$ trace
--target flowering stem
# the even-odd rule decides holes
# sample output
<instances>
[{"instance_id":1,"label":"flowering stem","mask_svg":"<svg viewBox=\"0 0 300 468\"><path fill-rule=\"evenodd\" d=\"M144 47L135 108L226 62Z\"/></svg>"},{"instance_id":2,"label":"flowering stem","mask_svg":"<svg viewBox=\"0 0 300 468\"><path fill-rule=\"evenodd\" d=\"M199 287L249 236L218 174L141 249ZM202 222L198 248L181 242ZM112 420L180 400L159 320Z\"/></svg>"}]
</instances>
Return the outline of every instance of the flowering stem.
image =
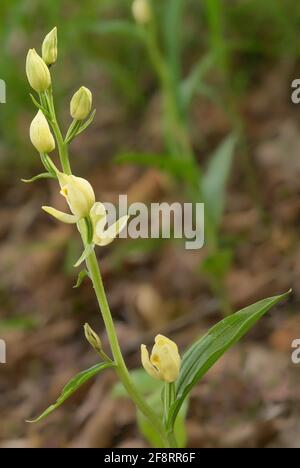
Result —
<instances>
[{"instance_id":1,"label":"flowering stem","mask_svg":"<svg viewBox=\"0 0 300 468\"><path fill-rule=\"evenodd\" d=\"M176 392L175 388L175 384L174 382L168 383L166 381L164 388L164 420L166 425L168 417L168 416L170 408L174 402L176 397L175 392ZM172 426L171 430L168 431L167 435L169 446L173 448L177 448L177 442L176 438L174 434L174 429Z\"/></svg>"},{"instance_id":2,"label":"flowering stem","mask_svg":"<svg viewBox=\"0 0 300 468\"><path fill-rule=\"evenodd\" d=\"M163 425L159 418L156 414L140 394L133 383L123 357L120 347L114 324L107 299L96 255L94 249L91 254L86 258L86 263L105 325L111 349L116 367L116 371L122 383L128 394L139 410L149 421L160 435L163 447L171 447L170 442ZM47 106L52 120L51 124L57 141L60 159L62 166L63 172L67 174L72 174L68 152L68 143L64 141L60 128L57 121L53 100L52 91L49 91L46 96ZM89 240L88 231L86 222L78 222L78 229L81 235L85 248Z\"/></svg>"}]
</instances>

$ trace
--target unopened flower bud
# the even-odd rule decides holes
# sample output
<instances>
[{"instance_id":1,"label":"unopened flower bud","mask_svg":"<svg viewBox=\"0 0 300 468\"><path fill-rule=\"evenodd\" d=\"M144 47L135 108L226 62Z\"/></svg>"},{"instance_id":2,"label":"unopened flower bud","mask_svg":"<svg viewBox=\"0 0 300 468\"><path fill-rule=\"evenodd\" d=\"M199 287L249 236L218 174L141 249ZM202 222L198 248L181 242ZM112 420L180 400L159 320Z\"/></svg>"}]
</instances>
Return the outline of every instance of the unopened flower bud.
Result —
<instances>
[{"instance_id":1,"label":"unopened flower bud","mask_svg":"<svg viewBox=\"0 0 300 468\"><path fill-rule=\"evenodd\" d=\"M100 339L96 332L92 329L88 323L87 322L84 326L84 330L85 336L87 340L96 352L101 353L102 351L102 344Z\"/></svg>"},{"instance_id":2,"label":"unopened flower bud","mask_svg":"<svg viewBox=\"0 0 300 468\"><path fill-rule=\"evenodd\" d=\"M70 112L73 119L78 120L82 120L86 119L91 111L92 105L92 94L90 90L83 86L73 95L70 106Z\"/></svg>"},{"instance_id":3,"label":"unopened flower bud","mask_svg":"<svg viewBox=\"0 0 300 468\"><path fill-rule=\"evenodd\" d=\"M137 23L142 24L148 24L151 19L151 9L148 0L134 0L133 4L132 5L132 13Z\"/></svg>"},{"instance_id":4,"label":"unopened flower bud","mask_svg":"<svg viewBox=\"0 0 300 468\"><path fill-rule=\"evenodd\" d=\"M28 80L31 86L36 92L41 93L46 91L50 87L51 83L51 78L49 70L46 64L42 58L38 55L35 49L30 49L27 56L26 63L26 72Z\"/></svg>"},{"instance_id":5,"label":"unopened flower bud","mask_svg":"<svg viewBox=\"0 0 300 468\"><path fill-rule=\"evenodd\" d=\"M33 145L34 145L38 152L43 153L48 153L52 152L55 148L55 141L46 118L41 110L39 110L36 116L33 120L30 127L30 138Z\"/></svg>"},{"instance_id":6,"label":"unopened flower bud","mask_svg":"<svg viewBox=\"0 0 300 468\"><path fill-rule=\"evenodd\" d=\"M51 65L55 63L57 59L57 29L56 27L50 31L46 36L43 42L42 47L42 56L44 61L47 65Z\"/></svg>"}]
</instances>

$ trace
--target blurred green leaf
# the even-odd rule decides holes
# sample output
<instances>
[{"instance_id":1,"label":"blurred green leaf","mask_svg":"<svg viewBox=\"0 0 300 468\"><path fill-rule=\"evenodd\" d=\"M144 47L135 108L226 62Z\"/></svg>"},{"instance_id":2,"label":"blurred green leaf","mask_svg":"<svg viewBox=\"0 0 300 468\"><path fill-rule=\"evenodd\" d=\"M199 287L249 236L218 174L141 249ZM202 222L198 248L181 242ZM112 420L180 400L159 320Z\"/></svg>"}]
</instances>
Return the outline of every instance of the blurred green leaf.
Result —
<instances>
[{"instance_id":1,"label":"blurred green leaf","mask_svg":"<svg viewBox=\"0 0 300 468\"><path fill-rule=\"evenodd\" d=\"M218 250L214 253L206 257L202 263L201 267L201 271L217 279L222 280L226 275L230 269L233 259L233 251L228 248L224 248Z\"/></svg>"},{"instance_id":2,"label":"blurred green leaf","mask_svg":"<svg viewBox=\"0 0 300 468\"><path fill-rule=\"evenodd\" d=\"M137 39L141 38L142 31L137 26L134 22L131 22L123 20L108 20L88 25L88 31L96 34L105 35L109 34L114 35L119 35L131 38Z\"/></svg>"},{"instance_id":3,"label":"blurred green leaf","mask_svg":"<svg viewBox=\"0 0 300 468\"><path fill-rule=\"evenodd\" d=\"M206 94L208 89L210 90L210 94L214 92L207 86L209 85L204 85L203 82L205 76L210 70L214 64L214 59L213 55L209 53L204 57L199 60L194 67L187 78L181 83L181 97L184 107L188 109L196 93L202 89Z\"/></svg>"},{"instance_id":4,"label":"blurred green leaf","mask_svg":"<svg viewBox=\"0 0 300 468\"><path fill-rule=\"evenodd\" d=\"M166 0L164 10L164 26L163 31L165 40L166 54L172 74L172 77L174 82L175 90L178 90L181 77L181 57L183 44L182 39L182 26L184 6L184 0Z\"/></svg>"},{"instance_id":5,"label":"blurred green leaf","mask_svg":"<svg viewBox=\"0 0 300 468\"><path fill-rule=\"evenodd\" d=\"M160 399L160 393L163 386L162 382L154 379L147 374L143 368L139 368L132 371L130 373L131 378L135 386L142 395L146 397L154 393L154 392L158 392ZM118 398L128 397L128 393L120 381L113 388L112 393L113 397Z\"/></svg>"},{"instance_id":6,"label":"blurred green leaf","mask_svg":"<svg viewBox=\"0 0 300 468\"><path fill-rule=\"evenodd\" d=\"M226 188L229 177L233 159L237 141L237 137L235 135L231 135L225 139L210 158L207 169L202 178L202 190L204 201L206 205L206 215L217 229L221 221L224 210L225 204Z\"/></svg>"},{"instance_id":7,"label":"blurred green leaf","mask_svg":"<svg viewBox=\"0 0 300 468\"><path fill-rule=\"evenodd\" d=\"M186 447L187 439L186 422L186 418L188 406L188 399L186 399L181 407L176 419L174 426L174 434L177 442L178 448L182 448ZM137 412L137 416L138 424L140 432L144 435L145 439L150 443L152 447L159 448L161 447L161 441L160 436L145 416L139 412ZM163 417L163 410L161 398L161 392L157 392L147 399L147 403L153 408L154 408L158 416L162 419Z\"/></svg>"},{"instance_id":8,"label":"blurred green leaf","mask_svg":"<svg viewBox=\"0 0 300 468\"><path fill-rule=\"evenodd\" d=\"M38 322L35 318L27 317L29 316L25 317L14 317L0 320L0 330L15 330L13 329L20 330L29 331L34 329L38 326Z\"/></svg>"},{"instance_id":9,"label":"blurred green leaf","mask_svg":"<svg viewBox=\"0 0 300 468\"><path fill-rule=\"evenodd\" d=\"M194 184L198 183L200 170L193 162L173 158L173 157L167 154L164 155L147 153L129 152L118 153L115 159L116 163L123 164L134 164L145 167L154 167L164 171L181 180L184 180Z\"/></svg>"},{"instance_id":10,"label":"blurred green leaf","mask_svg":"<svg viewBox=\"0 0 300 468\"><path fill-rule=\"evenodd\" d=\"M141 368L130 372L131 378L135 386L147 401L161 419L163 418L163 408L161 396L164 383L154 379L147 374L143 368ZM146 439L152 446L157 448L161 447L161 441L160 436L148 420L143 414L137 411L137 417L139 429ZM180 410L174 426L174 432L179 447L185 447L187 438L185 421L188 406L188 402L186 399ZM113 388L112 393L113 397L118 398L128 398L128 394L122 383L118 382Z\"/></svg>"},{"instance_id":11,"label":"blurred green leaf","mask_svg":"<svg viewBox=\"0 0 300 468\"><path fill-rule=\"evenodd\" d=\"M126 243L120 243L116 245L114 249L109 252L108 256L108 260L113 270L115 271L121 268L125 262L138 260L142 257L146 255L150 255L154 256L157 251L159 251L164 243L165 239L160 238L156 239L152 239L127 239Z\"/></svg>"},{"instance_id":12,"label":"blurred green leaf","mask_svg":"<svg viewBox=\"0 0 300 468\"><path fill-rule=\"evenodd\" d=\"M188 397L183 403L175 421L174 428L174 434L177 442L178 448L185 448L187 443L187 436L186 421L188 406Z\"/></svg>"}]
</instances>

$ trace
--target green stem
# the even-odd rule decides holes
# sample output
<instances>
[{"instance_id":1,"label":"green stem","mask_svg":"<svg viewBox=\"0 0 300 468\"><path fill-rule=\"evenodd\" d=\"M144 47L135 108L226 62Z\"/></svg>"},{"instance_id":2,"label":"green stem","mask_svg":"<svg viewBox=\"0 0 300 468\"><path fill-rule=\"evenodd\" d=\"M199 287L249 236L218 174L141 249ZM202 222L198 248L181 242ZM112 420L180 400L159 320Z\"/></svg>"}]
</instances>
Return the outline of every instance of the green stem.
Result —
<instances>
[{"instance_id":1,"label":"green stem","mask_svg":"<svg viewBox=\"0 0 300 468\"><path fill-rule=\"evenodd\" d=\"M178 448L178 446L176 438L173 431L172 431L167 434L167 435L169 447L174 448Z\"/></svg>"},{"instance_id":2,"label":"green stem","mask_svg":"<svg viewBox=\"0 0 300 468\"><path fill-rule=\"evenodd\" d=\"M152 424L155 429L160 433L164 444L169 445L163 426L159 419L154 412L141 396L133 384L129 373L123 358L109 306L106 296L97 259L94 251L86 260L87 267L94 287L95 292L102 315L104 321L114 360L117 366L116 370L118 375L129 395L138 408Z\"/></svg>"},{"instance_id":3,"label":"green stem","mask_svg":"<svg viewBox=\"0 0 300 468\"><path fill-rule=\"evenodd\" d=\"M65 144L65 143L58 125L57 124L55 120L52 125L52 127L53 131L61 149L60 152L60 159L62 167L64 173L68 175L71 175L72 173L68 157L68 151L67 144Z\"/></svg>"},{"instance_id":4,"label":"green stem","mask_svg":"<svg viewBox=\"0 0 300 468\"><path fill-rule=\"evenodd\" d=\"M72 174L68 153L68 146L63 137L59 126L57 122L56 114L55 109L53 98L52 90L51 88L46 92L45 96L47 103L49 114L50 112L51 119L50 123L57 141L62 169L65 174L70 175Z\"/></svg>"},{"instance_id":5,"label":"green stem","mask_svg":"<svg viewBox=\"0 0 300 468\"><path fill-rule=\"evenodd\" d=\"M164 420L166 425L168 417L168 416L170 408L174 402L176 397L176 394L175 383L173 382L169 383L165 383L164 390ZM168 442L170 447L175 448L177 448L177 441L174 432L174 428L173 428L167 432L167 436Z\"/></svg>"},{"instance_id":6,"label":"green stem","mask_svg":"<svg viewBox=\"0 0 300 468\"><path fill-rule=\"evenodd\" d=\"M191 160L195 159L194 153L188 133L186 122L185 123L178 100L178 94L176 91L176 85L173 78L172 73L159 48L155 21L154 18L149 27L143 30L143 35L149 56L161 85L164 101L165 111L166 143L171 154L186 159Z\"/></svg>"}]
</instances>

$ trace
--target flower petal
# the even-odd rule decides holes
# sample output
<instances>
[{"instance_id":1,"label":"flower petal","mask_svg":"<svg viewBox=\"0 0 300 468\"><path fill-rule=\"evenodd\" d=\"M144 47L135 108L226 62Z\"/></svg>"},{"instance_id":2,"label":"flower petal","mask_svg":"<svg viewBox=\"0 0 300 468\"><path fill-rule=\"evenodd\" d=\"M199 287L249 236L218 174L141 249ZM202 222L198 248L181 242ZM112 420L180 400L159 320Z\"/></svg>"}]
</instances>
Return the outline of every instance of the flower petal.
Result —
<instances>
[{"instance_id":1,"label":"flower petal","mask_svg":"<svg viewBox=\"0 0 300 468\"><path fill-rule=\"evenodd\" d=\"M170 383L175 381L178 377L180 368L180 358L178 352L174 352L174 351L171 347L167 345L163 345L157 349L153 348L153 351L151 355L151 362L153 365L157 365L163 380Z\"/></svg>"},{"instance_id":2,"label":"flower petal","mask_svg":"<svg viewBox=\"0 0 300 468\"><path fill-rule=\"evenodd\" d=\"M60 211L55 209L55 208L47 206L42 206L42 209L49 214L60 221L69 224L75 224L79 221L79 217L74 216L76 215L71 215Z\"/></svg>"},{"instance_id":3,"label":"flower petal","mask_svg":"<svg viewBox=\"0 0 300 468\"><path fill-rule=\"evenodd\" d=\"M104 229L105 225L102 219L97 223L95 231L95 243L100 246L105 246L111 243L119 234L125 227L128 221L129 217L128 215L125 215L105 230Z\"/></svg>"},{"instance_id":4,"label":"flower petal","mask_svg":"<svg viewBox=\"0 0 300 468\"><path fill-rule=\"evenodd\" d=\"M162 335L157 335L155 339L155 344L153 348L150 360L152 364L156 366L159 370L164 380L168 382L172 382L176 380L179 374L181 362L181 360L178 349L176 343L166 337Z\"/></svg>"},{"instance_id":5,"label":"flower petal","mask_svg":"<svg viewBox=\"0 0 300 468\"><path fill-rule=\"evenodd\" d=\"M158 380L161 380L160 372L153 366L151 362L149 357L149 353L146 346L145 345L141 345L141 358L142 364L147 373L152 377Z\"/></svg>"}]
</instances>

